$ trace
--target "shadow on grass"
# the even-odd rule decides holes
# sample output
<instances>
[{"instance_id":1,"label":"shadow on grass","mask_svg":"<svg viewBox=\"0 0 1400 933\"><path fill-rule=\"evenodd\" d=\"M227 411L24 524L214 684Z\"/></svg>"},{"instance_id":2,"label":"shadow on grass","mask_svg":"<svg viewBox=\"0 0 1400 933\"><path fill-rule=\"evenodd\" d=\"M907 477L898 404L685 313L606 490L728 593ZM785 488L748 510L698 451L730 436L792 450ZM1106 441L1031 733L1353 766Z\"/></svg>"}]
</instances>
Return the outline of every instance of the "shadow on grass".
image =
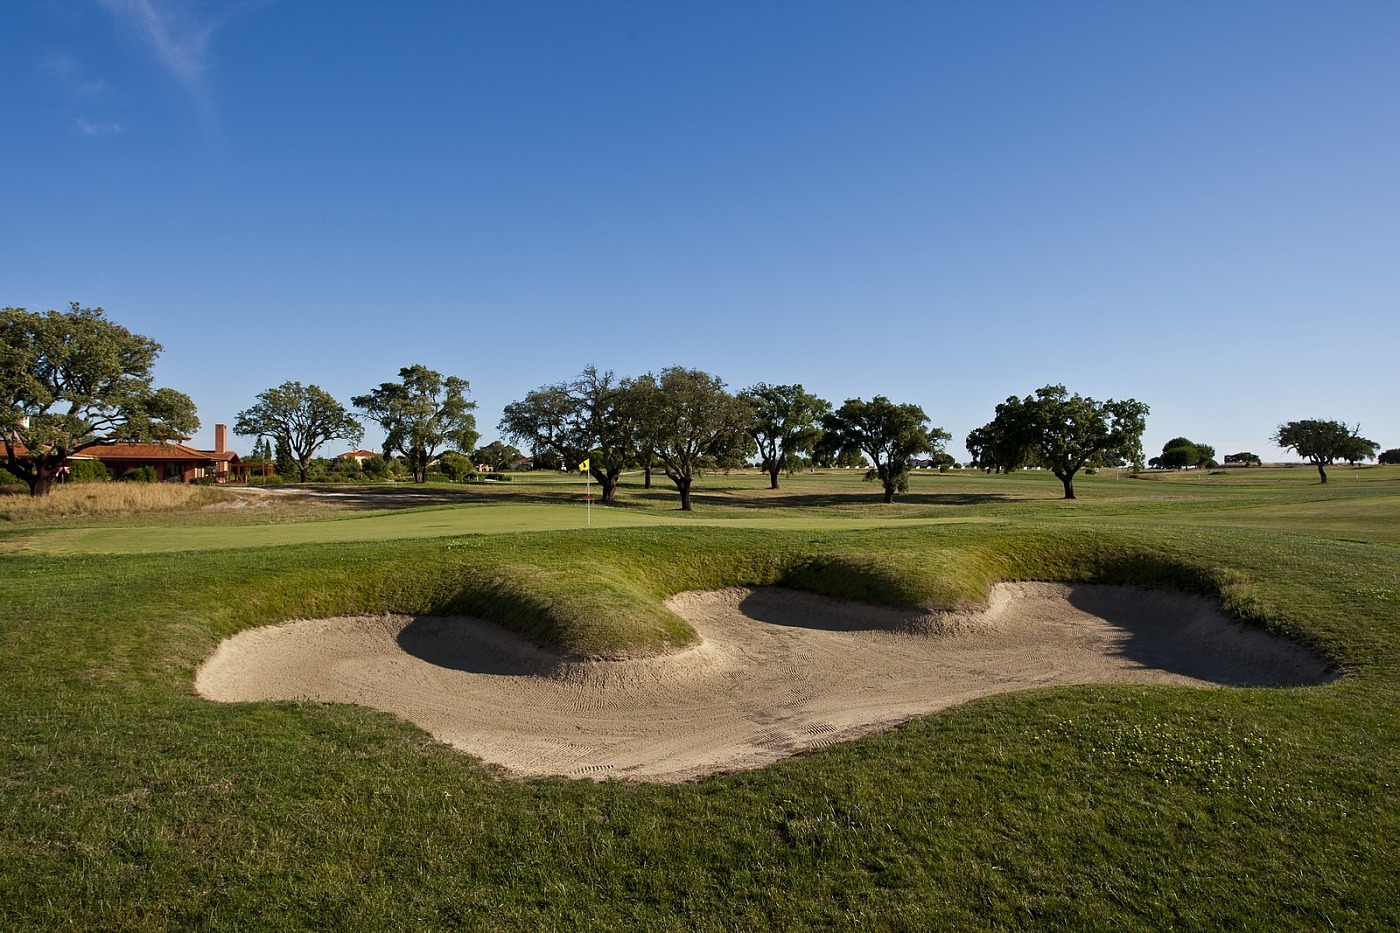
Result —
<instances>
[{"instance_id":1,"label":"shadow on grass","mask_svg":"<svg viewBox=\"0 0 1400 933\"><path fill-rule=\"evenodd\" d=\"M780 492L765 500L734 503L744 508L761 509L802 508L829 508L847 506L859 506L882 505L882 493L878 490L868 493L828 493L784 495ZM905 493L896 495L893 505L944 506L972 506L1025 501L1021 498L998 493ZM703 494L697 493L695 499L701 499Z\"/></svg>"},{"instance_id":2,"label":"shadow on grass","mask_svg":"<svg viewBox=\"0 0 1400 933\"><path fill-rule=\"evenodd\" d=\"M298 485L264 488L268 494L323 503L353 510L377 511L441 505L485 504L563 504L583 501L584 489L560 485L544 487L516 486L504 483L451 486L432 484L421 486L393 485ZM880 490L833 493L795 493L763 491L762 497L752 497L750 489L737 496L731 491L695 488L691 496L698 507L718 506L759 512L790 509L828 509L881 507ZM934 507L966 507L1025 501L1019 497L998 493L908 493L897 495L894 505ZM680 499L676 489L657 484L650 488L620 486L617 499L610 507L655 510L678 509ZM596 486L591 494L594 505L602 505Z\"/></svg>"},{"instance_id":3,"label":"shadow on grass","mask_svg":"<svg viewBox=\"0 0 1400 933\"><path fill-rule=\"evenodd\" d=\"M516 503L557 504L579 498L570 491L517 490L497 487L483 488L477 485L449 486L431 484L420 486L368 486L344 485L271 487L269 491L276 495L324 502L351 509L372 510L386 510L441 505L499 503Z\"/></svg>"}]
</instances>

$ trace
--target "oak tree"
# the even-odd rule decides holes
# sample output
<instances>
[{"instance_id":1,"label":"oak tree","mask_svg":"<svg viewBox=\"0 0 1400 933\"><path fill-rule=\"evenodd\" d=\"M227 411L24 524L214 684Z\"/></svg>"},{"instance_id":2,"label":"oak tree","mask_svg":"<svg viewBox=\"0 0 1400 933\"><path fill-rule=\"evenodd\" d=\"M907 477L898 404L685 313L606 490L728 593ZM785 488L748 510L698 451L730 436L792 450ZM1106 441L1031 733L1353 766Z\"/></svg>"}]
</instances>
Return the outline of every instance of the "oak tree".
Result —
<instances>
[{"instance_id":1,"label":"oak tree","mask_svg":"<svg viewBox=\"0 0 1400 933\"><path fill-rule=\"evenodd\" d=\"M626 392L636 413L637 449L650 451L679 491L682 510L692 511L692 487L695 476L703 470L728 461L747 446L748 439L744 432L747 407L726 390L723 382L711 374L676 366L662 371L659 376L649 374L626 383Z\"/></svg>"},{"instance_id":2,"label":"oak tree","mask_svg":"<svg viewBox=\"0 0 1400 933\"><path fill-rule=\"evenodd\" d=\"M499 472L511 469L515 463L523 458L522 452L512 445L499 441L493 442L472 452L469 459L474 465L485 466L492 472Z\"/></svg>"},{"instance_id":3,"label":"oak tree","mask_svg":"<svg viewBox=\"0 0 1400 933\"><path fill-rule=\"evenodd\" d=\"M993 473L1010 473L1020 468L1035 465L1037 454L1031 442L1029 428L1026 422L1027 414L1021 399L1013 396L996 407L994 420L968 433L965 443L974 466Z\"/></svg>"},{"instance_id":4,"label":"oak tree","mask_svg":"<svg viewBox=\"0 0 1400 933\"><path fill-rule=\"evenodd\" d=\"M536 456L548 452L560 457L567 469L573 469L588 460L590 474L599 484L603 504L614 504L620 475L637 457L636 409L626 390L625 384L610 371L600 372L590 364L573 381L544 386L527 394L524 399L507 405L498 427L507 436L528 446Z\"/></svg>"},{"instance_id":5,"label":"oak tree","mask_svg":"<svg viewBox=\"0 0 1400 933\"><path fill-rule=\"evenodd\" d=\"M316 385L303 386L298 381L288 381L277 387L267 389L258 395L255 405L237 414L234 431L243 436L273 439L279 452L294 462L300 482L307 482L310 465L316 451L332 439L341 439L355 445L363 438L363 428L331 394Z\"/></svg>"},{"instance_id":6,"label":"oak tree","mask_svg":"<svg viewBox=\"0 0 1400 933\"><path fill-rule=\"evenodd\" d=\"M1031 450L1061 480L1065 499L1076 499L1072 479L1082 468L1118 465L1125 462L1139 463L1142 457L1141 442L1149 407L1133 399L1100 402L1077 394L1070 395L1064 385L1044 386L1022 399L1009 398L998 410L998 417L991 424Z\"/></svg>"},{"instance_id":7,"label":"oak tree","mask_svg":"<svg viewBox=\"0 0 1400 933\"><path fill-rule=\"evenodd\" d=\"M762 467L770 475L770 489L779 489L779 474L784 470L793 471L803 454L810 454L821 437L821 419L832 410L828 402L806 392L801 385L771 385L759 383L740 393L739 398L748 405L749 413L745 430L757 445Z\"/></svg>"},{"instance_id":8,"label":"oak tree","mask_svg":"<svg viewBox=\"0 0 1400 933\"><path fill-rule=\"evenodd\" d=\"M876 396L869 402L859 399L848 399L838 410L823 417L823 429L841 451L861 453L869 457L873 466L866 479L879 479L883 486L885 503L892 503L896 492L907 491L910 458L919 453L942 453L942 445L951 436L940 428L928 428L929 418L919 406L912 404L896 404L883 396Z\"/></svg>"},{"instance_id":9,"label":"oak tree","mask_svg":"<svg viewBox=\"0 0 1400 933\"><path fill-rule=\"evenodd\" d=\"M1272 439L1278 447L1292 450L1317 466L1321 483L1328 482L1325 467L1340 459L1355 462L1373 457L1379 445L1359 435L1359 427L1350 427L1343 422L1328 420L1306 419L1280 424Z\"/></svg>"},{"instance_id":10,"label":"oak tree","mask_svg":"<svg viewBox=\"0 0 1400 933\"><path fill-rule=\"evenodd\" d=\"M421 364L399 369L400 381L383 383L367 394L353 397L352 404L385 431L385 457L397 452L406 459L415 483L425 483L428 466L442 449L472 450L479 438L473 411L477 404L468 399L469 383L460 377L443 375Z\"/></svg>"},{"instance_id":11,"label":"oak tree","mask_svg":"<svg viewBox=\"0 0 1400 933\"><path fill-rule=\"evenodd\" d=\"M1162 454L1149 460L1149 466L1165 469L1182 469L1196 467L1208 467L1214 464L1215 449L1211 446L1194 442L1184 437L1177 437L1166 442L1163 447Z\"/></svg>"},{"instance_id":12,"label":"oak tree","mask_svg":"<svg viewBox=\"0 0 1400 933\"><path fill-rule=\"evenodd\" d=\"M27 484L32 496L47 496L67 459L87 449L116 441L153 442L186 438L200 427L193 401L182 392L153 388L152 366L162 346L109 320L102 308L84 308L74 301L68 311L31 312L10 306L0 311L0 440L4 448L6 469Z\"/></svg>"}]
</instances>

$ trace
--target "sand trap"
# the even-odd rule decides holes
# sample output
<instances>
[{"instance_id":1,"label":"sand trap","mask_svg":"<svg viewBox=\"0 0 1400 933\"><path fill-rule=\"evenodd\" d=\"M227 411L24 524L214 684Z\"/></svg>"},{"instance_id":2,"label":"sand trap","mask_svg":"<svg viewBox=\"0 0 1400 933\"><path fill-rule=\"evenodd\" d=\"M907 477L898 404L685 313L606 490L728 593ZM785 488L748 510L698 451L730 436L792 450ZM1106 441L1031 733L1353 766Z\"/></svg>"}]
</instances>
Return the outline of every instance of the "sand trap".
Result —
<instances>
[{"instance_id":1,"label":"sand trap","mask_svg":"<svg viewBox=\"0 0 1400 933\"><path fill-rule=\"evenodd\" d=\"M680 594L666 604L700 632L701 644L669 656L643 660L569 662L539 650L492 623L466 618L385 616L303 621L249 630L227 639L197 673L196 688L203 697L226 702L290 699L356 703L401 715L445 742L517 773L671 782L729 770L757 768L806 749L843 741L985 695L1046 686L1111 682L1243 686L1299 686L1332 680L1326 662L1292 642L1229 621L1211 601L1178 593L1099 586L1001 584L984 612L940 615L875 608L782 589L738 589Z\"/></svg>"}]
</instances>

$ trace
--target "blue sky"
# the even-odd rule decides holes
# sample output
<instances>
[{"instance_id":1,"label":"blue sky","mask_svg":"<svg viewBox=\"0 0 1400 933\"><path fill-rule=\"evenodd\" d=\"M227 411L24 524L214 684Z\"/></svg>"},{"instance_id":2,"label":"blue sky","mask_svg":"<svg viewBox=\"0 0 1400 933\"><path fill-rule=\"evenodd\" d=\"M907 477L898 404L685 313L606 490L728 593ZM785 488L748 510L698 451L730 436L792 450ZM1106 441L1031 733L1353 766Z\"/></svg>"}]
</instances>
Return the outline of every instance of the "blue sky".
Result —
<instances>
[{"instance_id":1,"label":"blue sky","mask_svg":"<svg viewBox=\"0 0 1400 933\"><path fill-rule=\"evenodd\" d=\"M1136 398L1152 406L1144 445L1151 456L1173 435L1285 460L1267 440L1281 420L1344 419L1387 448L1400 446L1400 3L1386 2L557 2L38 0L0 7L0 127L0 304L48 310L76 301L164 344L156 382L189 393L200 407L202 444L265 389L290 379L320 385L345 403L417 362L470 380L485 441L494 438L503 405L593 364L630 376L676 364L713 371L732 386L798 382L830 401L878 395L920 404L956 440L990 419L997 402L1053 382L1097 398Z\"/></svg>"}]
</instances>

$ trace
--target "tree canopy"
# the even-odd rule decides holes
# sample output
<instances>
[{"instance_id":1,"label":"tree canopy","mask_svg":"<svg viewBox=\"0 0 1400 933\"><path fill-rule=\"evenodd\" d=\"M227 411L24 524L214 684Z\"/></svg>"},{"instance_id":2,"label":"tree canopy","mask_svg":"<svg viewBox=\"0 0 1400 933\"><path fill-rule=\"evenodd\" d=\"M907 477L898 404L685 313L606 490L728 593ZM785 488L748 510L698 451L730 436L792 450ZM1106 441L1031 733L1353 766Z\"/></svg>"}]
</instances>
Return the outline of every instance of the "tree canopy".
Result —
<instances>
[{"instance_id":1,"label":"tree canopy","mask_svg":"<svg viewBox=\"0 0 1400 933\"><path fill-rule=\"evenodd\" d=\"M498 427L509 437L528 446L537 459L545 452L557 455L569 470L588 460L590 473L600 485L602 503L613 504L622 470L634 463L637 447L636 410L625 384L610 371L600 373L595 366L589 365L571 382L544 386L527 394L523 400L507 405Z\"/></svg>"},{"instance_id":2,"label":"tree canopy","mask_svg":"<svg viewBox=\"0 0 1400 933\"><path fill-rule=\"evenodd\" d=\"M1038 454L1032 442L1025 409L1021 400L1013 396L996 407L994 420L968 433L965 444L972 459L972 465L991 472L1009 473L1023 467L1036 465Z\"/></svg>"},{"instance_id":3,"label":"tree canopy","mask_svg":"<svg viewBox=\"0 0 1400 933\"><path fill-rule=\"evenodd\" d=\"M497 472L511 469L517 461L523 458L522 452L514 446L498 440L477 449L471 453L470 459L474 464L486 466L490 471Z\"/></svg>"},{"instance_id":4,"label":"tree canopy","mask_svg":"<svg viewBox=\"0 0 1400 933\"><path fill-rule=\"evenodd\" d=\"M1353 465L1371 459L1375 459L1380 444L1362 437L1354 435L1345 442L1338 458L1344 460Z\"/></svg>"},{"instance_id":5,"label":"tree canopy","mask_svg":"<svg viewBox=\"0 0 1400 933\"><path fill-rule=\"evenodd\" d=\"M1356 462L1374 456L1379 444L1359 436L1359 427L1349 427L1342 421L1306 419L1280 424L1272 439L1278 447L1292 450L1317 466L1321 483L1328 482L1325 467L1340 459Z\"/></svg>"},{"instance_id":6,"label":"tree canopy","mask_svg":"<svg viewBox=\"0 0 1400 933\"><path fill-rule=\"evenodd\" d=\"M745 449L748 439L744 432L748 407L725 389L725 384L714 376L699 370L671 367L656 376L650 374L631 381L627 388L632 404L636 405L638 449L651 451L679 492L682 510L692 511L691 489L695 475L704 469L730 462Z\"/></svg>"},{"instance_id":7,"label":"tree canopy","mask_svg":"<svg viewBox=\"0 0 1400 933\"><path fill-rule=\"evenodd\" d=\"M1228 465L1235 464L1242 464L1246 467L1262 465L1262 461L1259 456L1251 452L1246 451L1225 455L1223 462Z\"/></svg>"},{"instance_id":8,"label":"tree canopy","mask_svg":"<svg viewBox=\"0 0 1400 933\"><path fill-rule=\"evenodd\" d=\"M288 381L277 387L267 389L258 395L256 404L236 415L234 430L239 435L273 439L293 460L301 482L306 482L312 458L325 443L338 438L357 445L363 436L363 427L342 405L323 389L315 385L303 386L298 381Z\"/></svg>"},{"instance_id":9,"label":"tree canopy","mask_svg":"<svg viewBox=\"0 0 1400 933\"><path fill-rule=\"evenodd\" d=\"M416 484L425 482L428 465L445 446L464 451L473 449L479 437L474 416L475 402L468 400L469 383L460 377L443 375L422 365L414 365L399 369L400 382L385 382L367 394L353 397L352 404L385 430L385 459L397 451L405 457Z\"/></svg>"},{"instance_id":10,"label":"tree canopy","mask_svg":"<svg viewBox=\"0 0 1400 933\"><path fill-rule=\"evenodd\" d=\"M1049 385L1022 399L1010 398L997 408L997 417L984 428L1010 446L1019 444L1034 451L1041 462L1061 480L1065 499L1076 499L1072 479L1084 467L1112 466L1128 462L1139 463L1142 457L1141 442L1149 407L1133 399L1100 402L1077 394L1070 395L1064 385Z\"/></svg>"},{"instance_id":11,"label":"tree canopy","mask_svg":"<svg viewBox=\"0 0 1400 933\"><path fill-rule=\"evenodd\" d=\"M88 448L118 441L149 442L184 439L200 427L193 401L185 394L169 389L153 389L152 369L161 345L107 319L102 308L84 308L74 301L68 311L31 312L10 306L0 311L0 436L3 440L6 469L27 484L32 496L47 496L66 459Z\"/></svg>"},{"instance_id":12,"label":"tree canopy","mask_svg":"<svg viewBox=\"0 0 1400 933\"><path fill-rule=\"evenodd\" d=\"M1194 442L1184 437L1178 437L1165 442L1161 455L1148 461L1149 466L1165 469L1181 469L1199 467L1211 467L1216 465L1214 459L1215 451L1212 446Z\"/></svg>"},{"instance_id":13,"label":"tree canopy","mask_svg":"<svg viewBox=\"0 0 1400 933\"><path fill-rule=\"evenodd\" d=\"M1378 458L1378 463L1391 465L1400 464L1400 448L1392 448L1381 452Z\"/></svg>"},{"instance_id":14,"label":"tree canopy","mask_svg":"<svg viewBox=\"0 0 1400 933\"><path fill-rule=\"evenodd\" d=\"M790 472L797 467L801 454L811 452L822 436L821 419L832 410L828 402L806 392L801 385L771 385L759 383L740 393L739 397L748 407L748 416L745 430L757 445L762 468L770 475L770 488L779 489L779 474L785 470Z\"/></svg>"},{"instance_id":15,"label":"tree canopy","mask_svg":"<svg viewBox=\"0 0 1400 933\"><path fill-rule=\"evenodd\" d=\"M879 479L883 486L885 503L892 503L896 492L908 491L909 459L920 453L939 454L950 435L940 428L928 428L929 418L919 406L912 404L896 404L880 395L867 402L861 399L848 399L840 408L824 417L823 428L842 451L857 451L869 457L873 466L866 479Z\"/></svg>"}]
</instances>

